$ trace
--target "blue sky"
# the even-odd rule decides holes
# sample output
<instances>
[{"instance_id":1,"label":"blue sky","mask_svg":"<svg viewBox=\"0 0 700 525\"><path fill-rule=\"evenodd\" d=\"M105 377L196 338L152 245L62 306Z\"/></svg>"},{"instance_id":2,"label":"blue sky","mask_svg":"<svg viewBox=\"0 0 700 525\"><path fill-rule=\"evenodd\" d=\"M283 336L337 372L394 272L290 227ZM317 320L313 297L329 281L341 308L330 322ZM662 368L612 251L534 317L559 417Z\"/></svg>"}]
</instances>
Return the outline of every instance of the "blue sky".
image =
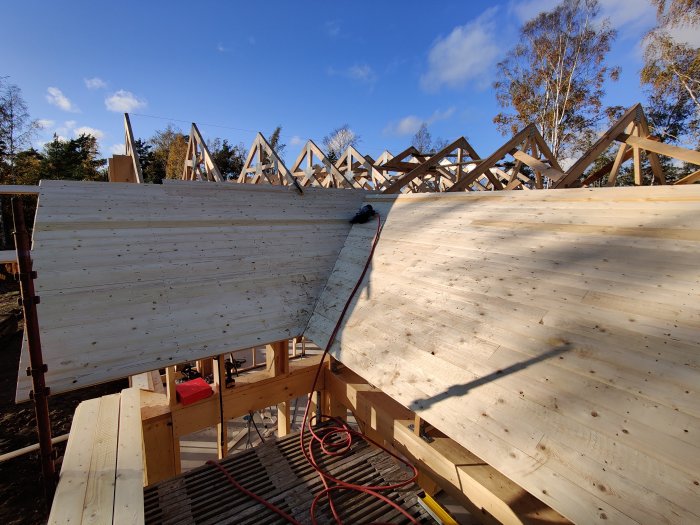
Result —
<instances>
[{"instance_id":1,"label":"blue sky","mask_svg":"<svg viewBox=\"0 0 700 525\"><path fill-rule=\"evenodd\" d=\"M188 133L190 121L196 121L206 139L220 137L249 146L257 129L268 135L277 124L283 125L283 139L288 145L285 161L291 165L307 137L319 142L332 129L347 122L361 137L359 151L377 157L385 147L395 153L407 146L421 121L428 121L433 136L451 140L465 134L480 154L487 154L504 142L491 120L499 110L491 86L496 64L517 41L519 24L555 4L556 0L441 2L187 2L40 2L25 0L4 5L3 37L0 42L0 74L21 87L33 118L41 119L45 126L36 142L48 141L54 132L67 138L92 129L107 156L123 147L122 111L130 111L135 136L146 138L169 122L139 115L150 115L182 120L172 122ZM609 61L622 67L621 79L609 88L605 103L626 106L645 99L637 78L641 64L640 37L655 23L654 11L645 0L600 0L618 33Z\"/></svg>"}]
</instances>

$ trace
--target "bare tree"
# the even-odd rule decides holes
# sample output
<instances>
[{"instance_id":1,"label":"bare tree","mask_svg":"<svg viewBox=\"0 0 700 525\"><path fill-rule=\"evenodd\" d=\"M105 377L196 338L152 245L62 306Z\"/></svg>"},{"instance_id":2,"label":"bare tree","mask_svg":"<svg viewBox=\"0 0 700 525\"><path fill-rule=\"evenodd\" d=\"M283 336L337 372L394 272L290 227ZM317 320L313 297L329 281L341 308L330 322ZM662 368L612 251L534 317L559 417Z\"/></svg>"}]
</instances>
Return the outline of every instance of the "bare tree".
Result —
<instances>
[{"instance_id":1,"label":"bare tree","mask_svg":"<svg viewBox=\"0 0 700 525\"><path fill-rule=\"evenodd\" d=\"M349 124L345 124L337 128L324 137L322 142L325 149L325 154L331 162L335 162L345 151L350 146L355 146L361 141L360 136L350 129Z\"/></svg>"},{"instance_id":2,"label":"bare tree","mask_svg":"<svg viewBox=\"0 0 700 525\"><path fill-rule=\"evenodd\" d=\"M499 113L493 120L504 134L510 134L534 121L556 157L569 156L584 149L594 134L596 125L604 116L602 102L604 81L609 78L616 80L619 73L618 68L609 68L604 61L616 34L610 27L607 19L599 20L599 0L564 0L552 11L541 13L521 28L521 42L507 54L506 58L498 64L498 79L494 84L498 101L502 108L513 108L514 113Z\"/></svg>"},{"instance_id":3,"label":"bare tree","mask_svg":"<svg viewBox=\"0 0 700 525\"><path fill-rule=\"evenodd\" d=\"M427 122L423 122L418 130L412 138L412 144L420 153L432 154L442 149L448 145L448 141L444 139L440 138L433 140L432 135L429 130Z\"/></svg>"},{"instance_id":4,"label":"bare tree","mask_svg":"<svg viewBox=\"0 0 700 525\"><path fill-rule=\"evenodd\" d=\"M0 78L0 160L6 160L10 167L13 168L16 154L31 145L31 141L38 128L37 121L31 120L26 103L22 97L20 88L13 84L4 84Z\"/></svg>"},{"instance_id":5,"label":"bare tree","mask_svg":"<svg viewBox=\"0 0 700 525\"><path fill-rule=\"evenodd\" d=\"M432 143L432 137L427 125L427 123L423 122L418 130L413 137L412 144L418 151L427 153L431 151Z\"/></svg>"}]
</instances>

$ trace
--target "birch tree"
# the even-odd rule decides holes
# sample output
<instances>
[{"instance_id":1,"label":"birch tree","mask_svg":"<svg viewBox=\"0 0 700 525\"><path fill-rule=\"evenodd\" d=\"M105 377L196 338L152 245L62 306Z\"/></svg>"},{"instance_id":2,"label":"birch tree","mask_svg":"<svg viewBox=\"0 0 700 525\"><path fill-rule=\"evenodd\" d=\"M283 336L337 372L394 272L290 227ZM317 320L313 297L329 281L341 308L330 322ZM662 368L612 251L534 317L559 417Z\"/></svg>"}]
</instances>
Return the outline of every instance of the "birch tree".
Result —
<instances>
[{"instance_id":1,"label":"birch tree","mask_svg":"<svg viewBox=\"0 0 700 525\"><path fill-rule=\"evenodd\" d=\"M497 80L494 84L498 103L505 111L498 114L493 120L504 135L512 134L530 123L535 123L554 154L558 158L570 157L584 150L594 136L596 125L604 116L602 104L605 83L608 79L617 80L619 68L608 66L605 60L617 32L610 28L609 20L599 18L600 8L598 0L564 0L551 11L542 13L521 27L520 43L510 50L503 61L498 64Z\"/></svg>"},{"instance_id":2,"label":"birch tree","mask_svg":"<svg viewBox=\"0 0 700 525\"><path fill-rule=\"evenodd\" d=\"M349 126L348 124L345 124L337 128L324 137L322 141L325 151L325 153L330 162L335 163L346 150L350 146L356 147L360 140L360 136L355 133Z\"/></svg>"},{"instance_id":3,"label":"birch tree","mask_svg":"<svg viewBox=\"0 0 700 525\"><path fill-rule=\"evenodd\" d=\"M700 0L651 0L657 8L657 24L645 37L644 67L641 72L641 81L650 91L649 112L655 134L661 135L667 141L684 143L693 147L700 147L700 48L682 39L683 34L689 35L700 32Z\"/></svg>"}]
</instances>

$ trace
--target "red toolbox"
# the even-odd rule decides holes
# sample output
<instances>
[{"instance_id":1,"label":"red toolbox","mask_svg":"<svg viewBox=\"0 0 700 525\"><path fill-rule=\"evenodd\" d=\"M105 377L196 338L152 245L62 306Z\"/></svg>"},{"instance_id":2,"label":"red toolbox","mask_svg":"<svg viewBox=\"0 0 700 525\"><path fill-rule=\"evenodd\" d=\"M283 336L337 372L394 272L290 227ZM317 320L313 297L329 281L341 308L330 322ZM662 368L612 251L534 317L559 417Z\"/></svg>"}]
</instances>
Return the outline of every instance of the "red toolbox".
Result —
<instances>
[{"instance_id":1,"label":"red toolbox","mask_svg":"<svg viewBox=\"0 0 700 525\"><path fill-rule=\"evenodd\" d=\"M176 385L177 400L184 405L190 405L200 400L205 399L213 394L213 391L210 385L202 378L198 378L182 383Z\"/></svg>"}]
</instances>

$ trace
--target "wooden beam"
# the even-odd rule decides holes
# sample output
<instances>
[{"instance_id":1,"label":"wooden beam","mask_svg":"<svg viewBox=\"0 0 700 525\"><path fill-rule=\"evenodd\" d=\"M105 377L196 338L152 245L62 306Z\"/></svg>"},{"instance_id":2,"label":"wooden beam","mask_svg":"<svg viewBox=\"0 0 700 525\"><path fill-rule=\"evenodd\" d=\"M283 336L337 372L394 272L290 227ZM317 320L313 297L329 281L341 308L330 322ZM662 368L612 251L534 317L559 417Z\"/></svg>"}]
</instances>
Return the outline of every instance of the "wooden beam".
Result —
<instances>
[{"instance_id":1,"label":"wooden beam","mask_svg":"<svg viewBox=\"0 0 700 525\"><path fill-rule=\"evenodd\" d=\"M632 122L638 122L640 117L644 113L640 104L636 104L628 109L614 125L595 142L591 148L572 165L566 173L566 177L560 180L555 184L554 188L561 188L572 187L592 162L594 162L600 155L604 153L617 136L624 131L627 126Z\"/></svg>"},{"instance_id":2,"label":"wooden beam","mask_svg":"<svg viewBox=\"0 0 700 525\"><path fill-rule=\"evenodd\" d=\"M87 400L79 404L74 414L71 425L70 434L59 477L59 481L48 521L49 525L63 525L67 523L82 523L82 511L85 501L91 458L94 446L94 439L97 426L97 418L100 407L100 398Z\"/></svg>"},{"instance_id":3,"label":"wooden beam","mask_svg":"<svg viewBox=\"0 0 700 525\"><path fill-rule=\"evenodd\" d=\"M664 171L657 154L653 152L647 151L647 153L654 177L660 185L665 185L666 183ZM650 134L646 117L642 115L638 124L641 137L646 138L650 138Z\"/></svg>"},{"instance_id":4,"label":"wooden beam","mask_svg":"<svg viewBox=\"0 0 700 525\"><path fill-rule=\"evenodd\" d=\"M203 158L207 171L207 177L216 182L224 182L224 179L219 169L214 162L208 149L208 147L195 123L192 123L191 134L196 140L196 144L198 144L202 152Z\"/></svg>"},{"instance_id":5,"label":"wooden beam","mask_svg":"<svg viewBox=\"0 0 700 525\"><path fill-rule=\"evenodd\" d=\"M120 395L119 423L116 470L114 493L114 524L131 524L138 525L144 523L144 501L143 486L144 482L143 449L143 441L140 404L140 391L136 387L123 390Z\"/></svg>"},{"instance_id":6,"label":"wooden beam","mask_svg":"<svg viewBox=\"0 0 700 525\"><path fill-rule=\"evenodd\" d=\"M546 164L540 160L533 157L522 151L518 150L511 155L542 175L556 182L562 179L561 178L565 177L565 173Z\"/></svg>"},{"instance_id":7,"label":"wooden beam","mask_svg":"<svg viewBox=\"0 0 700 525\"><path fill-rule=\"evenodd\" d=\"M267 345L266 351L267 369L272 377L277 377L284 376L289 373L289 344L288 340L285 340ZM286 436L290 431L291 426L290 421L290 403L287 401L283 401L277 404L277 413L278 437Z\"/></svg>"},{"instance_id":8,"label":"wooden beam","mask_svg":"<svg viewBox=\"0 0 700 525\"><path fill-rule=\"evenodd\" d=\"M680 179L674 183L675 185L686 184L691 184L695 182L700 181L700 170L699 170L686 176Z\"/></svg>"},{"instance_id":9,"label":"wooden beam","mask_svg":"<svg viewBox=\"0 0 700 525\"><path fill-rule=\"evenodd\" d=\"M396 178L382 192L391 194L400 192L401 189L415 179L424 175L434 167L438 165L441 160L446 157L457 148L462 148L475 155L473 157L479 157L468 142L463 136L456 140L416 167L412 170Z\"/></svg>"},{"instance_id":10,"label":"wooden beam","mask_svg":"<svg viewBox=\"0 0 700 525\"><path fill-rule=\"evenodd\" d=\"M144 181L138 153L136 149L131 125L129 115L128 113L124 113L125 139L125 147L127 155L131 156L132 161L132 165L136 183L143 183Z\"/></svg>"},{"instance_id":11,"label":"wooden beam","mask_svg":"<svg viewBox=\"0 0 700 525\"><path fill-rule=\"evenodd\" d=\"M170 412L156 416L148 417L148 407L142 408L143 425L145 484L149 485L175 476L179 471L180 460L179 447L174 446L176 439L173 434L173 426ZM144 397L142 392L142 402Z\"/></svg>"},{"instance_id":12,"label":"wooden beam","mask_svg":"<svg viewBox=\"0 0 700 525\"><path fill-rule=\"evenodd\" d=\"M621 133L616 136L617 141L624 142L634 147L640 148L650 152L656 153L678 159L696 165L700 165L700 152L668 144L663 143L647 138Z\"/></svg>"},{"instance_id":13,"label":"wooden beam","mask_svg":"<svg viewBox=\"0 0 700 525\"><path fill-rule=\"evenodd\" d=\"M40 186L24 185L0 185L0 195L38 195L40 192Z\"/></svg>"},{"instance_id":14,"label":"wooden beam","mask_svg":"<svg viewBox=\"0 0 700 525\"><path fill-rule=\"evenodd\" d=\"M308 393L321 356L292 360L289 364L289 372L272 378L266 370L250 372L236 378L236 387L222 391L224 409L224 420L230 420L260 409L292 400ZM218 397L215 395L188 406L176 405L172 410L173 433L177 441L179 437L216 425L220 420ZM318 390L323 390L323 380L317 386ZM160 417L160 412L152 417Z\"/></svg>"},{"instance_id":15,"label":"wooden beam","mask_svg":"<svg viewBox=\"0 0 700 525\"><path fill-rule=\"evenodd\" d=\"M215 359L213 361L213 370L215 397L219 398L218 393L222 388L226 389L226 380L225 355L220 355ZM217 425L217 458L222 459L228 455L228 429L227 420L224 418L222 422L221 417Z\"/></svg>"},{"instance_id":16,"label":"wooden beam","mask_svg":"<svg viewBox=\"0 0 700 525\"><path fill-rule=\"evenodd\" d=\"M506 155L517 150L522 143L536 131L536 127L531 123L510 139L488 157L484 160L480 162L476 168L465 175L461 180L456 182L448 191L450 192L463 191L482 175L484 174L500 160Z\"/></svg>"},{"instance_id":17,"label":"wooden beam","mask_svg":"<svg viewBox=\"0 0 700 525\"><path fill-rule=\"evenodd\" d=\"M570 522L452 440L444 437L434 437L430 443L417 435L408 426L416 421L413 413L344 366L336 372L325 369L325 385L335 398L351 410L363 427L363 431L376 440L384 439L403 454L442 488L466 507L476 519L483 523L528 524L562 524Z\"/></svg>"},{"instance_id":18,"label":"wooden beam","mask_svg":"<svg viewBox=\"0 0 700 525\"><path fill-rule=\"evenodd\" d=\"M642 172L641 159L641 149L637 146L632 146L633 163L634 179L634 184L639 186L643 184ZM640 133L638 124L636 125L632 132L634 137L639 137Z\"/></svg>"}]
</instances>

